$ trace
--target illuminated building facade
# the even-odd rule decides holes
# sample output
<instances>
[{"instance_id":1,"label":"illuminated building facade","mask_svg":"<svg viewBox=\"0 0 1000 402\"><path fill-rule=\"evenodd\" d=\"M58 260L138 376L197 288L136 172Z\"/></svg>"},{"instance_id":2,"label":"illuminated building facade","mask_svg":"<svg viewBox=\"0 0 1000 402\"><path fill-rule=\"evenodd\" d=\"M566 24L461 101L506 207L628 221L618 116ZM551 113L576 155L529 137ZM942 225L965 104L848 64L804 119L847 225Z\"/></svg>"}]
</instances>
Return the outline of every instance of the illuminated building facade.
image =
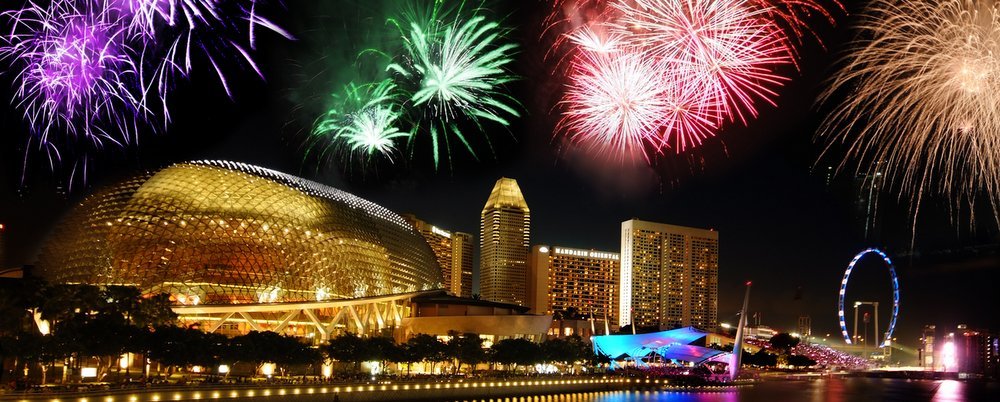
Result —
<instances>
[{"instance_id":1,"label":"illuminated building facade","mask_svg":"<svg viewBox=\"0 0 1000 402\"><path fill-rule=\"evenodd\" d=\"M566 312L572 309L584 315L601 320L608 319L611 326L617 326L619 270L619 254L611 252L539 245L532 248L529 260L529 304L535 314L550 314Z\"/></svg>"},{"instance_id":2,"label":"illuminated building facade","mask_svg":"<svg viewBox=\"0 0 1000 402\"><path fill-rule=\"evenodd\" d=\"M441 271L429 246L404 219L383 207L337 189L267 169L239 163L220 161L204 161L176 164L154 173L141 175L89 196L62 221L42 250L37 267L42 277L54 283L122 284L136 286L146 293L170 293L183 322L200 323L211 331L242 332L249 330L271 330L325 339L335 331L369 332L394 327L408 313L407 297L442 288Z\"/></svg>"},{"instance_id":3,"label":"illuminated building facade","mask_svg":"<svg viewBox=\"0 0 1000 402\"><path fill-rule=\"evenodd\" d=\"M482 299L504 303L527 305L527 264L530 236L530 212L516 180L508 178L500 178L496 183L481 213L480 244L480 288Z\"/></svg>"},{"instance_id":4,"label":"illuminated building facade","mask_svg":"<svg viewBox=\"0 0 1000 402\"><path fill-rule=\"evenodd\" d=\"M418 334L434 335L440 337L451 336L455 333L476 333L484 340L484 346L488 347L499 340L511 338L522 338L537 342L544 341L546 332L552 323L552 316L527 314L528 307L477 299L461 298L443 294L416 297L412 299L412 316L402 320L401 330L397 338L401 341Z\"/></svg>"},{"instance_id":5,"label":"illuminated building facade","mask_svg":"<svg viewBox=\"0 0 1000 402\"><path fill-rule=\"evenodd\" d=\"M942 334L937 334L937 325L925 325L921 340L920 354L922 367L926 370L959 373L959 378L968 378L983 377L996 379L1000 373L1000 338L995 333L988 330L970 328L966 325L960 324L955 327L952 332L942 327Z\"/></svg>"},{"instance_id":6,"label":"illuminated building facade","mask_svg":"<svg viewBox=\"0 0 1000 402\"><path fill-rule=\"evenodd\" d=\"M452 267L460 267L461 278L460 276L460 292L456 291L455 295L467 298L472 298L473 282L473 258L474 240L472 234L461 232L453 232L453 252L452 256L453 260Z\"/></svg>"},{"instance_id":7,"label":"illuminated building facade","mask_svg":"<svg viewBox=\"0 0 1000 402\"><path fill-rule=\"evenodd\" d=\"M803 339L807 339L812 335L811 328L811 316L801 316L798 318L798 322L797 326L798 332Z\"/></svg>"},{"instance_id":8,"label":"illuminated building facade","mask_svg":"<svg viewBox=\"0 0 1000 402\"><path fill-rule=\"evenodd\" d=\"M987 330L970 328L965 325L958 325L956 338L958 357L958 366L959 372L986 376L997 379L998 367L1000 363L1000 356L998 356L998 337L993 333Z\"/></svg>"},{"instance_id":9,"label":"illuminated building facade","mask_svg":"<svg viewBox=\"0 0 1000 402\"><path fill-rule=\"evenodd\" d=\"M423 237L430 246L440 266L444 283L447 291L455 296L471 297L472 285L472 236L466 233L449 231L430 224L417 218L413 215L407 214L403 216Z\"/></svg>"},{"instance_id":10,"label":"illuminated building facade","mask_svg":"<svg viewBox=\"0 0 1000 402\"><path fill-rule=\"evenodd\" d=\"M918 355L920 360L920 365L926 369L933 370L936 364L935 355L936 329L936 325L925 325L920 339L921 345L918 351Z\"/></svg>"},{"instance_id":11,"label":"illuminated building facade","mask_svg":"<svg viewBox=\"0 0 1000 402\"><path fill-rule=\"evenodd\" d=\"M717 326L718 292L718 245L719 235L717 231L650 222L633 219L622 223L621 252L619 325L656 326L663 328L673 328L691 326L703 329L713 329Z\"/></svg>"}]
</instances>

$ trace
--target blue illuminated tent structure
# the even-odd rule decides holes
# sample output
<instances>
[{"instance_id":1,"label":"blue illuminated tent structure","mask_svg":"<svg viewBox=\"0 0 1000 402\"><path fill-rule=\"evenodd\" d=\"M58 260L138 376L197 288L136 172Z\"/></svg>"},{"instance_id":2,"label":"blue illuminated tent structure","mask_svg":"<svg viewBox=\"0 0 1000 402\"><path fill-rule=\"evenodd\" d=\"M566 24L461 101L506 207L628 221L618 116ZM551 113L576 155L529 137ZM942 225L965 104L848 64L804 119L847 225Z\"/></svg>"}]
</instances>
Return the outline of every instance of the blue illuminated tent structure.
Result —
<instances>
[{"instance_id":1,"label":"blue illuminated tent structure","mask_svg":"<svg viewBox=\"0 0 1000 402\"><path fill-rule=\"evenodd\" d=\"M605 355L614 360L619 359L633 360L639 367L648 365L644 358L655 356L664 361L669 360L681 362L688 362L696 366L730 353L691 344L705 337L707 333L691 327L645 334L627 335L607 335L590 337L596 353Z\"/></svg>"}]
</instances>

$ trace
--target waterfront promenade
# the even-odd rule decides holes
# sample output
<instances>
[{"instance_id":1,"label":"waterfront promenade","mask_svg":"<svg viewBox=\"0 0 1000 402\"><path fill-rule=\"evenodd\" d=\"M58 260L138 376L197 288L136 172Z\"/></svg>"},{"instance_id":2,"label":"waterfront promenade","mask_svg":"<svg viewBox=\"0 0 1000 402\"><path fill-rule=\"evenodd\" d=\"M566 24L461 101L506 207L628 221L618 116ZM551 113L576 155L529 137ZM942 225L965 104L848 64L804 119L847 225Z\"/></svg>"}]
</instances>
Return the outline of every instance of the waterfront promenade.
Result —
<instances>
[{"instance_id":1,"label":"waterfront promenade","mask_svg":"<svg viewBox=\"0 0 1000 402\"><path fill-rule=\"evenodd\" d=\"M473 399L582 392L613 391L636 387L660 386L666 384L665 380L637 379L592 376L587 377L532 378L528 379L465 379L413 381L386 381L367 383L319 384L263 384L241 385L207 384L183 386L163 386L148 388L109 389L71 392L32 392L10 391L0 396L0 401L7 402L151 402L196 401L257 402L264 400L288 402L371 401Z\"/></svg>"}]
</instances>

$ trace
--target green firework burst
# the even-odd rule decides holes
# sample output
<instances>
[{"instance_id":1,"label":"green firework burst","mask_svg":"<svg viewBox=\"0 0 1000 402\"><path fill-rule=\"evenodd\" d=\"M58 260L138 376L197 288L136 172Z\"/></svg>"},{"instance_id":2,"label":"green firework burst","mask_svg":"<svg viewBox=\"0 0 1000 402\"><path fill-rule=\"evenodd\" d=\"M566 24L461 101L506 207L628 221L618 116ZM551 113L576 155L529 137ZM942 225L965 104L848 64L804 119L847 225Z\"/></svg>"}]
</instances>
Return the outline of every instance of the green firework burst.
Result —
<instances>
[{"instance_id":1,"label":"green firework burst","mask_svg":"<svg viewBox=\"0 0 1000 402\"><path fill-rule=\"evenodd\" d=\"M333 95L333 106L317 120L311 133L314 146L321 146L323 155L333 151L338 154L346 155L349 159L358 156L363 157L365 162L370 162L376 157L384 157L390 160L397 149L397 143L409 138L411 133L402 129L400 125L402 117L397 87L391 80L387 79L372 83L359 85L352 82L344 86L343 91Z\"/></svg>"},{"instance_id":2,"label":"green firework burst","mask_svg":"<svg viewBox=\"0 0 1000 402\"><path fill-rule=\"evenodd\" d=\"M435 168L439 165L440 149L444 149L450 157L449 136L454 136L476 158L476 153L458 123L468 121L481 131L483 122L491 122L506 126L510 126L510 119L518 117L518 103L507 91L506 85L517 78L508 70L517 47L508 37L510 29L487 17L490 13L481 7L470 7L463 1L456 7L445 7L442 0L436 0L429 6L415 6L402 13L401 18L388 20L399 30L403 43L403 52L386 69L413 88L408 100L411 105L425 110L417 121L425 121L431 138Z\"/></svg>"}]
</instances>

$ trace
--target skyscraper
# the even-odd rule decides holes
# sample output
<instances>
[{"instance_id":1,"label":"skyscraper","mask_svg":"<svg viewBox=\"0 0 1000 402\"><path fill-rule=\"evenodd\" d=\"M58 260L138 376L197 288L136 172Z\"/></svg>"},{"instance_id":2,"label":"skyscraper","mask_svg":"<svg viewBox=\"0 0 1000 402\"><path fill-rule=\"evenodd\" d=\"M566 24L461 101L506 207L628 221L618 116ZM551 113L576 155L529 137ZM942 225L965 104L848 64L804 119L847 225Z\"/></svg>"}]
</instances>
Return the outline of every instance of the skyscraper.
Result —
<instances>
[{"instance_id":1,"label":"skyscraper","mask_svg":"<svg viewBox=\"0 0 1000 402\"><path fill-rule=\"evenodd\" d=\"M622 223L619 325L656 326L663 328L693 326L707 330L714 329L717 323L718 287L718 235L716 231L649 222L633 219Z\"/></svg>"},{"instance_id":2,"label":"skyscraper","mask_svg":"<svg viewBox=\"0 0 1000 402\"><path fill-rule=\"evenodd\" d=\"M443 281L446 290L453 295L471 297L472 283L472 238L471 234L459 232L452 232L430 224L410 214L404 214L403 218L409 222L426 241L430 246L441 269Z\"/></svg>"},{"instance_id":3,"label":"skyscraper","mask_svg":"<svg viewBox=\"0 0 1000 402\"><path fill-rule=\"evenodd\" d=\"M591 315L598 320L608 319L611 326L617 323L619 270L619 253L539 245L532 247L529 263L529 304L535 314L552 314L556 312L565 312L571 308L585 315Z\"/></svg>"},{"instance_id":4,"label":"skyscraper","mask_svg":"<svg viewBox=\"0 0 1000 402\"><path fill-rule=\"evenodd\" d=\"M527 304L527 261L530 236L530 212L519 187L514 179L501 178L496 183L481 213L480 244L480 287L482 299L493 301L523 305Z\"/></svg>"},{"instance_id":5,"label":"skyscraper","mask_svg":"<svg viewBox=\"0 0 1000 402\"><path fill-rule=\"evenodd\" d=\"M460 272L459 288L454 290L454 294L459 296L468 298L472 296L473 282L473 238L472 234L461 232L453 232L453 250L452 255L453 261L452 268L455 273ZM454 287L456 283L452 282Z\"/></svg>"}]
</instances>

